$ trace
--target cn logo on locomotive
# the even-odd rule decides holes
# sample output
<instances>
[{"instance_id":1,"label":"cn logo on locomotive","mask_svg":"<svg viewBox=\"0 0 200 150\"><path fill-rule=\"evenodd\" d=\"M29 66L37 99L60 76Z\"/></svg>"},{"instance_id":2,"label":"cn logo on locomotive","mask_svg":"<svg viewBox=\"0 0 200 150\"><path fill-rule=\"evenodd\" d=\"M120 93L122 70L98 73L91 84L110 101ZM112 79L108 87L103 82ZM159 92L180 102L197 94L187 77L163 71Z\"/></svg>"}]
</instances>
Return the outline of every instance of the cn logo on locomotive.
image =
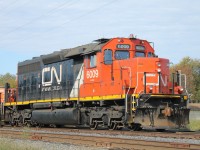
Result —
<instances>
[{"instance_id":1,"label":"cn logo on locomotive","mask_svg":"<svg viewBox=\"0 0 200 150\"><path fill-rule=\"evenodd\" d=\"M159 77L160 76L155 76L157 75L153 73L147 73L146 75L147 79L154 79L154 77L156 82L148 82L148 80L146 81L146 85L152 85L159 86ZM164 87L168 86L167 85L167 76L164 76L164 80L162 75L161 77L160 75L161 82ZM144 76L143 79L143 86L145 84L144 80ZM156 78L156 77L157 77L157 81Z\"/></svg>"},{"instance_id":2,"label":"cn logo on locomotive","mask_svg":"<svg viewBox=\"0 0 200 150\"><path fill-rule=\"evenodd\" d=\"M58 77L58 74L55 67L54 66L50 67L46 67L42 69L42 85L45 86L51 86L53 82L53 76L55 76L57 84L60 84L62 80L62 66L60 63L60 74L59 72L60 77ZM50 81L45 81L45 75L48 73L50 72Z\"/></svg>"}]
</instances>

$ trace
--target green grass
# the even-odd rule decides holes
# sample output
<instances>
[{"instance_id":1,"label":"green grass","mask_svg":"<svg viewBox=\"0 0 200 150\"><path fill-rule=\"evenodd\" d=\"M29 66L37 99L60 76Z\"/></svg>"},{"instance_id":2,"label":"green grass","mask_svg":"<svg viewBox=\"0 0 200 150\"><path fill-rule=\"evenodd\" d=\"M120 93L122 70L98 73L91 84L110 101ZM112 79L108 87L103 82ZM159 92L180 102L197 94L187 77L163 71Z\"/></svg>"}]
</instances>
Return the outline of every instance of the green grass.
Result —
<instances>
[{"instance_id":1,"label":"green grass","mask_svg":"<svg viewBox=\"0 0 200 150\"><path fill-rule=\"evenodd\" d=\"M26 145L24 141L24 144L18 145L20 144L16 144L18 143L13 141L15 140L9 139L0 138L0 150L37 150L29 145Z\"/></svg>"},{"instance_id":2,"label":"green grass","mask_svg":"<svg viewBox=\"0 0 200 150\"><path fill-rule=\"evenodd\" d=\"M188 126L189 129L193 131L200 131L200 120L190 120L190 124Z\"/></svg>"}]
</instances>

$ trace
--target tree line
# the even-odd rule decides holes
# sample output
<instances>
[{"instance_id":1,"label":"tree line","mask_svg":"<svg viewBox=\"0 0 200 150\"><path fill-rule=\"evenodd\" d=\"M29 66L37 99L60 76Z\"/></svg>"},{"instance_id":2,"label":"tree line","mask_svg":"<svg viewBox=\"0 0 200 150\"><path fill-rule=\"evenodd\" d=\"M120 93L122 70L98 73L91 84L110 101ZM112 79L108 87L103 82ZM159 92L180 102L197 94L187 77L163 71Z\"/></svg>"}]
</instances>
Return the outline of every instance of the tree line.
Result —
<instances>
[{"instance_id":1,"label":"tree line","mask_svg":"<svg viewBox=\"0 0 200 150\"><path fill-rule=\"evenodd\" d=\"M5 86L5 83L10 83L10 87L12 88L16 88L17 86L17 84L16 75L10 74L11 73L7 73L3 75L0 75L0 86Z\"/></svg>"},{"instance_id":2,"label":"tree line","mask_svg":"<svg viewBox=\"0 0 200 150\"><path fill-rule=\"evenodd\" d=\"M184 57L178 64L174 64L170 66L170 73L178 71L176 70L181 70L181 73L186 75L187 79L186 86L187 84L187 90L190 96L191 101L194 102L200 102L200 59L193 59L189 57ZM17 86L16 75L13 75L9 73L8 73L4 75L0 75L0 86L4 86L6 82L10 83L11 88L16 88Z\"/></svg>"},{"instance_id":3,"label":"tree line","mask_svg":"<svg viewBox=\"0 0 200 150\"><path fill-rule=\"evenodd\" d=\"M191 103L192 102L200 102L200 59L193 59L189 57L185 57L177 64L175 64L170 67L170 72L174 72L178 70L181 70L181 73L186 75L186 84L188 93L190 96Z\"/></svg>"}]
</instances>

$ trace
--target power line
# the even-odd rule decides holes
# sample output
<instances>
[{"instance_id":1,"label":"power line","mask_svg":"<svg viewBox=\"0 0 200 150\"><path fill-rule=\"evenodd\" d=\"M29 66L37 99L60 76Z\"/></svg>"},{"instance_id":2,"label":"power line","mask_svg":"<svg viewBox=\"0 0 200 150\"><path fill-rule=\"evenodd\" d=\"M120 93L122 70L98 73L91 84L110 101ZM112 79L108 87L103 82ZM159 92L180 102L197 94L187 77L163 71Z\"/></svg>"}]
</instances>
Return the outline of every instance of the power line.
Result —
<instances>
[{"instance_id":1,"label":"power line","mask_svg":"<svg viewBox=\"0 0 200 150\"><path fill-rule=\"evenodd\" d=\"M15 4L18 0L16 0L12 2L5 6L6 7L1 8L1 11L0 12L2 12L11 6Z\"/></svg>"},{"instance_id":2,"label":"power line","mask_svg":"<svg viewBox=\"0 0 200 150\"><path fill-rule=\"evenodd\" d=\"M119 0L114 0L112 1L111 1L102 5L101 6L90 11L82 15L78 16L74 18L59 25L55 28L56 27L54 27L50 29L45 31L45 33L51 31L58 29L60 27L64 26L64 25L72 22L84 17L93 13L100 10L105 7L112 4L113 3Z\"/></svg>"},{"instance_id":3,"label":"power line","mask_svg":"<svg viewBox=\"0 0 200 150\"><path fill-rule=\"evenodd\" d=\"M80 0L73 2L70 4L69 2L65 2L52 9L38 17L33 19L26 23L17 27L14 29L6 33L3 37L7 36L12 33L17 31L30 24L40 19L45 16L47 16L51 14L53 13L51 12L54 12L59 11L57 10L63 7L68 4L69 4L68 7L74 4L75 3L76 3Z\"/></svg>"},{"instance_id":4,"label":"power line","mask_svg":"<svg viewBox=\"0 0 200 150\"><path fill-rule=\"evenodd\" d=\"M102 6L96 9L94 9L82 15L72 19L72 20L64 22L62 25L59 26L62 26L68 23L69 22L71 22L84 17L97 11L98 11L103 8L117 1L118 0L114 0L112 1L111 1L102 5Z\"/></svg>"},{"instance_id":5,"label":"power line","mask_svg":"<svg viewBox=\"0 0 200 150\"><path fill-rule=\"evenodd\" d=\"M100 10L103 10L101 9L109 5L110 5L115 2L119 0L113 0L109 2L104 4L99 7L92 10L84 14L74 18L61 24L57 26L55 27L57 28L54 27L48 30L44 31L44 33L49 33L47 32L51 31L55 30L64 25L72 22L77 20L78 19L79 19L91 14ZM31 38L24 37L26 38L22 40L19 41L22 42L26 40ZM36 36L37 35L33 35L32 37Z\"/></svg>"},{"instance_id":6,"label":"power line","mask_svg":"<svg viewBox=\"0 0 200 150\"><path fill-rule=\"evenodd\" d=\"M67 24L77 20L91 14L100 10L102 10L102 8L103 8L110 5L115 2L119 0L114 0L112 1L111 1L102 5L101 6L90 11L80 16L74 18L59 25L55 28L56 27L54 27L50 29L45 31L45 33L49 33L47 32L52 31L58 29L58 28L63 26Z\"/></svg>"},{"instance_id":7,"label":"power line","mask_svg":"<svg viewBox=\"0 0 200 150\"><path fill-rule=\"evenodd\" d=\"M27 1L29 0L26 0L24 4L23 2L20 6L14 7L14 9L19 8L26 4L31 2L31 0ZM6 16L10 13L12 13L12 10L11 10L7 12L2 14L1 16L0 14L0 17L2 17Z\"/></svg>"}]
</instances>

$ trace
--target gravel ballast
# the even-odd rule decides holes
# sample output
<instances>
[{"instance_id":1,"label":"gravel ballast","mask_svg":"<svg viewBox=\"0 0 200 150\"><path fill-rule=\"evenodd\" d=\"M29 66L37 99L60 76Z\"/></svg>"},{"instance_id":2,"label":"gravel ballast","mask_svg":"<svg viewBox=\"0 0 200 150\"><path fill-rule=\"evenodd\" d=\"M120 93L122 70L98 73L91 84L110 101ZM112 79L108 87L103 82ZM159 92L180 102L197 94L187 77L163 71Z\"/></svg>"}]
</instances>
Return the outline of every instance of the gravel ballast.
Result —
<instances>
[{"instance_id":1,"label":"gravel ballast","mask_svg":"<svg viewBox=\"0 0 200 150\"><path fill-rule=\"evenodd\" d=\"M17 150L15 149L28 150L26 149L33 150L109 150L105 148L86 147L84 146L73 145L69 144L53 143L46 142L40 141L22 140L18 139L2 138L0 136L0 143L4 145L8 145L9 150L10 149ZM1 146L0 148L1 150Z\"/></svg>"}]
</instances>

